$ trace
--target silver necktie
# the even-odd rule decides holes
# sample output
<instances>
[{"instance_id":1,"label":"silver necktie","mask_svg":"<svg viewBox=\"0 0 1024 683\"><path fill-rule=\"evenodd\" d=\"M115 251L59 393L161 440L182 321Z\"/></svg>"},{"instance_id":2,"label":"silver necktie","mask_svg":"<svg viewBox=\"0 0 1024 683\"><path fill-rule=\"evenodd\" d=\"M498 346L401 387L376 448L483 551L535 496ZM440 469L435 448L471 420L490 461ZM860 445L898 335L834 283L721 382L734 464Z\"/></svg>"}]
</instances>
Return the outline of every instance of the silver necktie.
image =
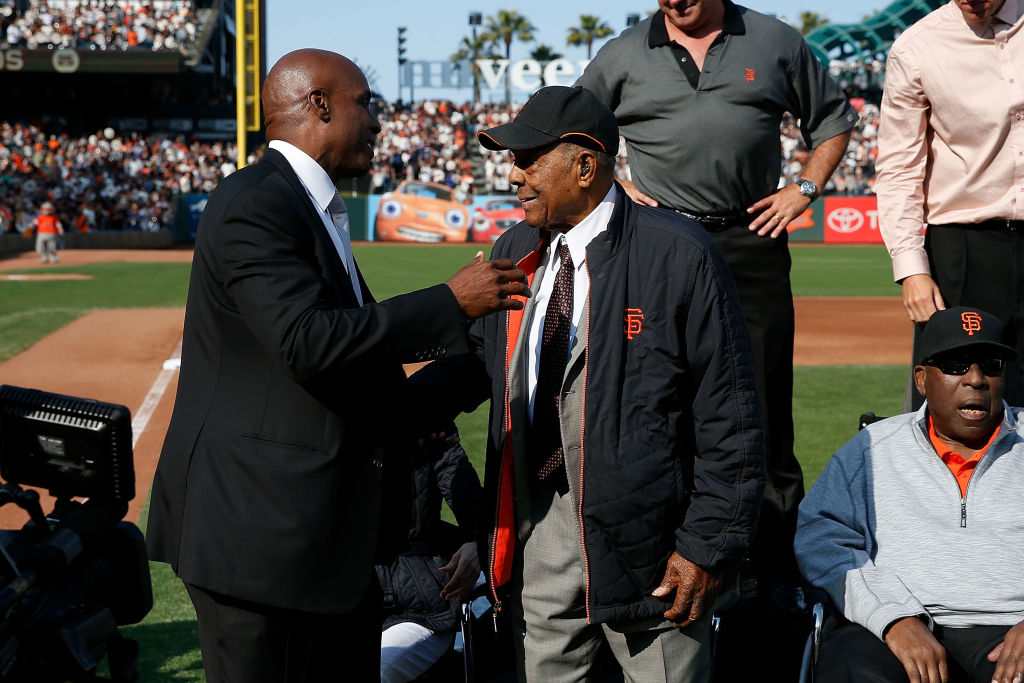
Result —
<instances>
[{"instance_id":1,"label":"silver necktie","mask_svg":"<svg viewBox=\"0 0 1024 683\"><path fill-rule=\"evenodd\" d=\"M328 205L328 209L337 234L340 240L342 248L342 259L351 281L352 286L360 305L363 303L361 289L352 250L349 227L349 218L346 206L340 194L336 194Z\"/></svg>"}]
</instances>

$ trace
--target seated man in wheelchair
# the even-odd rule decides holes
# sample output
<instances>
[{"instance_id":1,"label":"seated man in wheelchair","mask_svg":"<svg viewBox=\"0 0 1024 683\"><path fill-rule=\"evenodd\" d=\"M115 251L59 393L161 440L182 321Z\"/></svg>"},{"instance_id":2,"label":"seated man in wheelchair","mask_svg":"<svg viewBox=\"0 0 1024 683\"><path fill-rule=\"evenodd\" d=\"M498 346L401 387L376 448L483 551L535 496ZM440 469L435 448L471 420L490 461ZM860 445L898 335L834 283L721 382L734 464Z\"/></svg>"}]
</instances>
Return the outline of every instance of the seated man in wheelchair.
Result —
<instances>
[{"instance_id":1,"label":"seated man in wheelchair","mask_svg":"<svg viewBox=\"0 0 1024 683\"><path fill-rule=\"evenodd\" d=\"M408 548L390 564L376 566L384 601L381 648L381 683L400 683L415 680L434 666L451 647L460 623L460 601L471 593L481 572L476 547L477 522L483 493L479 478L461 445L454 442L439 458L420 464L414 471L415 493ZM458 528L440 519L442 497L447 502L458 523Z\"/></svg>"},{"instance_id":2,"label":"seated man in wheelchair","mask_svg":"<svg viewBox=\"0 0 1024 683\"><path fill-rule=\"evenodd\" d=\"M936 311L923 330L914 379L926 402L917 412L884 419L863 429L834 455L800 506L795 548L800 568L810 583L827 591L842 617L826 628L814 674L817 681L897 681L1019 683L1024 675L1024 409L1008 407L1002 399L1005 366L1017 353L1002 342L1002 327L996 316L970 307Z\"/></svg>"}]
</instances>

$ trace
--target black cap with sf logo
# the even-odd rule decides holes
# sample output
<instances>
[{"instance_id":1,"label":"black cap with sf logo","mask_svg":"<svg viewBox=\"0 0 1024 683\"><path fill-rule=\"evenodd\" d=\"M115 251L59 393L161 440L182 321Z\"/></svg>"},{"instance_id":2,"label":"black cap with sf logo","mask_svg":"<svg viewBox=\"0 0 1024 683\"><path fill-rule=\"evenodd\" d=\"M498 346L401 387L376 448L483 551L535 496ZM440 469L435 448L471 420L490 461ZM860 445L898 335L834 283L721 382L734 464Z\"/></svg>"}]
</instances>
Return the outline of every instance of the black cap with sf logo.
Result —
<instances>
[{"instance_id":1,"label":"black cap with sf logo","mask_svg":"<svg viewBox=\"0 0 1024 683\"><path fill-rule=\"evenodd\" d=\"M955 307L935 312L924 326L918 342L918 364L944 353L970 347L981 347L1006 360L1014 360L1017 355L1015 349L1003 343L1003 325L997 316L977 308L965 307Z\"/></svg>"}]
</instances>

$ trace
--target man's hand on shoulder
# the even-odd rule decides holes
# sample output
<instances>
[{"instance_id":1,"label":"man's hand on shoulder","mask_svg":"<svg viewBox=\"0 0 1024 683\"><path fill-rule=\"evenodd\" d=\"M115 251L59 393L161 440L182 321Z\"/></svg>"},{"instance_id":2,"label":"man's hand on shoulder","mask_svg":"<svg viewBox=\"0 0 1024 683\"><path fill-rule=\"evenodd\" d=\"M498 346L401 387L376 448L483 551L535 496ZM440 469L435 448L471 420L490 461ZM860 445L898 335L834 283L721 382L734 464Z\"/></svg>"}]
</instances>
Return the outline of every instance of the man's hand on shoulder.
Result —
<instances>
[{"instance_id":1,"label":"man's hand on shoulder","mask_svg":"<svg viewBox=\"0 0 1024 683\"><path fill-rule=\"evenodd\" d=\"M657 201L644 193L637 188L633 182L623 179L617 180L629 197L636 203L653 207L657 207L659 205Z\"/></svg>"},{"instance_id":2,"label":"man's hand on shoulder","mask_svg":"<svg viewBox=\"0 0 1024 683\"><path fill-rule=\"evenodd\" d=\"M756 231L758 236L769 236L774 239L778 237L786 228L791 221L803 214L811 202L811 198L800 193L796 184L790 184L775 193L756 202L746 209L748 213L762 212L749 223L749 231Z\"/></svg>"},{"instance_id":3,"label":"man's hand on shoulder","mask_svg":"<svg viewBox=\"0 0 1024 683\"><path fill-rule=\"evenodd\" d=\"M530 296L525 273L509 259L502 259L494 261L485 260L481 250L473 260L454 274L447 282L456 299L463 316L470 319L478 318L502 310L517 310L524 308L524 303L511 296Z\"/></svg>"},{"instance_id":4,"label":"man's hand on shoulder","mask_svg":"<svg viewBox=\"0 0 1024 683\"><path fill-rule=\"evenodd\" d=\"M1020 622L1009 630L1005 636L1003 642L996 646L987 656L989 661L996 662L996 666L993 677L993 683L1021 683L1024 679L1024 622Z\"/></svg>"},{"instance_id":5,"label":"man's hand on shoulder","mask_svg":"<svg viewBox=\"0 0 1024 683\"><path fill-rule=\"evenodd\" d=\"M930 275L922 273L909 276L902 280L902 297L904 306L911 321L917 323L927 322L936 310L944 310L946 307L938 285Z\"/></svg>"},{"instance_id":6,"label":"man's hand on shoulder","mask_svg":"<svg viewBox=\"0 0 1024 683\"><path fill-rule=\"evenodd\" d=\"M904 667L909 679L913 683L925 681L929 683L947 683L950 679L945 650L920 618L913 616L898 620L891 625L885 635L885 642Z\"/></svg>"},{"instance_id":7,"label":"man's hand on shoulder","mask_svg":"<svg viewBox=\"0 0 1024 683\"><path fill-rule=\"evenodd\" d=\"M720 574L708 572L680 556L677 552L673 552L668 561L662 582L652 593L655 597L664 598L669 597L674 589L675 595L672 607L664 613L664 617L680 628L688 626L703 616L710 610L721 587L722 579Z\"/></svg>"}]
</instances>

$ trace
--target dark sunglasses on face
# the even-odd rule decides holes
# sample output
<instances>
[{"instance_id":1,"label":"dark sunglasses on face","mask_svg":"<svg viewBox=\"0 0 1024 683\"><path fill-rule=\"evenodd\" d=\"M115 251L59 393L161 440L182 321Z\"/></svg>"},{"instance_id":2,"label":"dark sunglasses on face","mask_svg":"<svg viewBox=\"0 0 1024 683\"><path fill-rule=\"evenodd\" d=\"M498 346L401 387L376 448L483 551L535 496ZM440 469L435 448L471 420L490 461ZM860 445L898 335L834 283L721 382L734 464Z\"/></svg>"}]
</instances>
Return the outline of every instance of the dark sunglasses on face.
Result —
<instances>
[{"instance_id":1,"label":"dark sunglasses on face","mask_svg":"<svg viewBox=\"0 0 1024 683\"><path fill-rule=\"evenodd\" d=\"M962 376L968 372L973 364L977 363L984 376L1002 376L1005 370L1006 362L1003 358L991 357L989 358L953 358L927 359L923 363L937 368L946 375Z\"/></svg>"}]
</instances>

